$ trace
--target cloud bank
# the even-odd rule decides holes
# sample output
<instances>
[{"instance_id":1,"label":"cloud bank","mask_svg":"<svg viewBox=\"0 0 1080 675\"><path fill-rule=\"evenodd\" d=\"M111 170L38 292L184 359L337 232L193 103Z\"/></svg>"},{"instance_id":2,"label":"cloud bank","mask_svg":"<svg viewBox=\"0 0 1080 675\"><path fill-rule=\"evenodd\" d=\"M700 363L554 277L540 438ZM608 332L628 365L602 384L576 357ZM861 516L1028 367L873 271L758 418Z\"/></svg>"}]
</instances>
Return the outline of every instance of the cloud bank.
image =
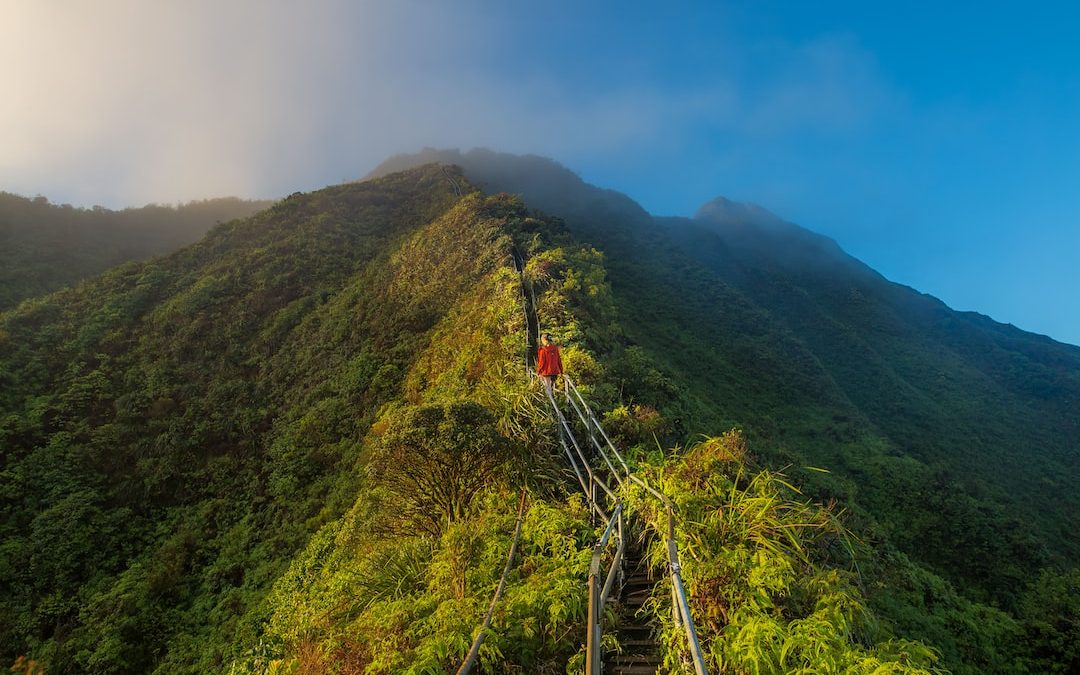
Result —
<instances>
[{"instance_id":1,"label":"cloud bank","mask_svg":"<svg viewBox=\"0 0 1080 675\"><path fill-rule=\"evenodd\" d=\"M511 16L492 11L490 3L257 1L158 3L118 0L55 3L15 0L6 4L0 28L0 61L5 65L6 95L0 109L0 188L83 204L118 206L228 194L269 197L358 177L388 155L429 146L488 146L510 152L538 152L572 164L579 158L620 158L690 143L702 129L761 138L799 132L848 132L872 121L890 95L877 76L871 58L843 38L761 46L756 57L768 66L747 71L721 35L716 42L727 46L715 67L673 83L649 74L632 43L613 42L596 66L586 65L596 48L550 27L574 24L573 5ZM553 34L530 33L529 24L543 22ZM591 66L588 80L574 74Z\"/></svg>"}]
</instances>

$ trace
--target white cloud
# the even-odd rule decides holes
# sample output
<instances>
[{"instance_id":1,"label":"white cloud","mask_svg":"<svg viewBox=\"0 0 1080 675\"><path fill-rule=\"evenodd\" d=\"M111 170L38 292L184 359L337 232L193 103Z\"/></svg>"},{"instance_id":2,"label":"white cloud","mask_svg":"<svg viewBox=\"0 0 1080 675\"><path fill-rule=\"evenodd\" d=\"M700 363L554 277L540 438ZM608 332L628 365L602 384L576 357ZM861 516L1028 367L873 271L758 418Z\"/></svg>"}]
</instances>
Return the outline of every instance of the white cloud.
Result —
<instances>
[{"instance_id":1,"label":"white cloud","mask_svg":"<svg viewBox=\"0 0 1080 675\"><path fill-rule=\"evenodd\" d=\"M259 190L260 165L283 136L294 142L306 140L307 131L318 124L318 103L304 99L312 92L301 87L309 71L321 69L348 37L326 14L308 17L309 26L298 25L301 6L280 2L213 3L202 0L182 3L103 2L83 3L17 3L0 29L0 47L10 97L0 119L0 180L25 184L40 181L77 196L129 200L168 199L226 192L251 193Z\"/></svg>"},{"instance_id":2,"label":"white cloud","mask_svg":"<svg viewBox=\"0 0 1080 675\"><path fill-rule=\"evenodd\" d=\"M874 109L858 92L881 91L862 53L841 41L770 47L768 57L780 65L763 81L733 82L726 72L675 88L628 73L613 73L609 83L581 85L536 57L528 71L514 72L505 56L534 48L480 5L403 0L398 2L187 1L183 2L7 0L0 23L0 63L5 63L6 94L0 108L0 189L46 194L55 199L115 206L228 194L271 196L362 175L385 156L425 146L490 146L504 151L547 153L571 164L578 158L643 153L703 126L739 133L765 134L810 126L828 129L864 123Z\"/></svg>"}]
</instances>

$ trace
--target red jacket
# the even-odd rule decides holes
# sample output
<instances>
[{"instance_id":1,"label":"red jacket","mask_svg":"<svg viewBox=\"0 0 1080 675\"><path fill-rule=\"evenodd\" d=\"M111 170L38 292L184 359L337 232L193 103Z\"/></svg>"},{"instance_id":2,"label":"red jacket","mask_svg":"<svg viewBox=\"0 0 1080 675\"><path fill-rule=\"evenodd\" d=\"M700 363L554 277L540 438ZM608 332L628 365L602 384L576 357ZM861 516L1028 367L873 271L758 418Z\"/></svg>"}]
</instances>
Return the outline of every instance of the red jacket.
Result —
<instances>
[{"instance_id":1,"label":"red jacket","mask_svg":"<svg viewBox=\"0 0 1080 675\"><path fill-rule=\"evenodd\" d=\"M538 349L537 372L539 376L552 376L561 374L563 371L559 348L555 345L548 345L542 346Z\"/></svg>"}]
</instances>

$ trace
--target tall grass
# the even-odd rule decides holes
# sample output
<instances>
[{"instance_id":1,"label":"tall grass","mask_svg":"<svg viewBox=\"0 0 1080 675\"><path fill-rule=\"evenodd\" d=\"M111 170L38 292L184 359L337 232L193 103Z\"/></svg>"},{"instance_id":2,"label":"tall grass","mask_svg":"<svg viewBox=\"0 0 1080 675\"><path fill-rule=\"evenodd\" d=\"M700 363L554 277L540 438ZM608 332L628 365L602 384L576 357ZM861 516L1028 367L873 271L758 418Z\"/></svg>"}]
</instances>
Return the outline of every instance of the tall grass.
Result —
<instances>
[{"instance_id":1,"label":"tall grass","mask_svg":"<svg viewBox=\"0 0 1080 675\"><path fill-rule=\"evenodd\" d=\"M638 464L639 474L665 494L675 505L683 574L702 643L714 672L758 675L788 673L940 673L936 651L920 643L892 639L873 618L860 591L852 552L856 543L833 506L811 503L779 472L751 469L743 436L735 430L664 458L659 455ZM670 586L666 580L658 583L646 607L656 616L667 672L692 672L684 656L685 640L671 619ZM660 569L667 555L662 540L667 523L662 509L643 489L629 485L627 501L646 521L650 563Z\"/></svg>"}]
</instances>

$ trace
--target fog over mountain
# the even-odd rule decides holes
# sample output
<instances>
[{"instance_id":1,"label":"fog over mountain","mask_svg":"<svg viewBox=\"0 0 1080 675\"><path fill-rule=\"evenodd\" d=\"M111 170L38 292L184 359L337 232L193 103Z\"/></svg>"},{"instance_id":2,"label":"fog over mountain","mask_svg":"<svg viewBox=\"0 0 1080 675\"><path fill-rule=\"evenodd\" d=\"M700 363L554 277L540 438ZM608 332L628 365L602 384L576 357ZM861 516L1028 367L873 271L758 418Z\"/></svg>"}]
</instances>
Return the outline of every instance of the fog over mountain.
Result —
<instances>
[{"instance_id":1,"label":"fog over mountain","mask_svg":"<svg viewBox=\"0 0 1080 675\"><path fill-rule=\"evenodd\" d=\"M0 55L9 89L0 113L0 190L88 207L184 202L223 194L272 199L345 181L392 154L421 147L489 147L556 157L593 183L628 193L653 214L688 216L717 194L762 205L787 219L828 235L893 279L934 293L952 305L1080 345L1080 273L1070 252L1080 249L1080 197L1072 184L1080 169L1077 71L1061 8L1022 11L1005 3L972 12L919 5L885 23L872 7L848 3L819 8L788 3L693 2L671 5L553 2L494 6L489 2L324 2L312 8L278 0L197 1L165 6L111 0L56 3L9 0L0 27ZM1025 49L1001 50L1001 44L1025 44Z\"/></svg>"},{"instance_id":2,"label":"fog over mountain","mask_svg":"<svg viewBox=\"0 0 1080 675\"><path fill-rule=\"evenodd\" d=\"M21 300L46 293L101 273L122 263L164 254L196 241L217 224L250 215L269 206L272 202L227 198L211 199L174 206L152 205L115 211L99 207L91 209L76 208L69 204L52 204L45 197L27 198L0 191L0 311L11 308Z\"/></svg>"}]
</instances>

